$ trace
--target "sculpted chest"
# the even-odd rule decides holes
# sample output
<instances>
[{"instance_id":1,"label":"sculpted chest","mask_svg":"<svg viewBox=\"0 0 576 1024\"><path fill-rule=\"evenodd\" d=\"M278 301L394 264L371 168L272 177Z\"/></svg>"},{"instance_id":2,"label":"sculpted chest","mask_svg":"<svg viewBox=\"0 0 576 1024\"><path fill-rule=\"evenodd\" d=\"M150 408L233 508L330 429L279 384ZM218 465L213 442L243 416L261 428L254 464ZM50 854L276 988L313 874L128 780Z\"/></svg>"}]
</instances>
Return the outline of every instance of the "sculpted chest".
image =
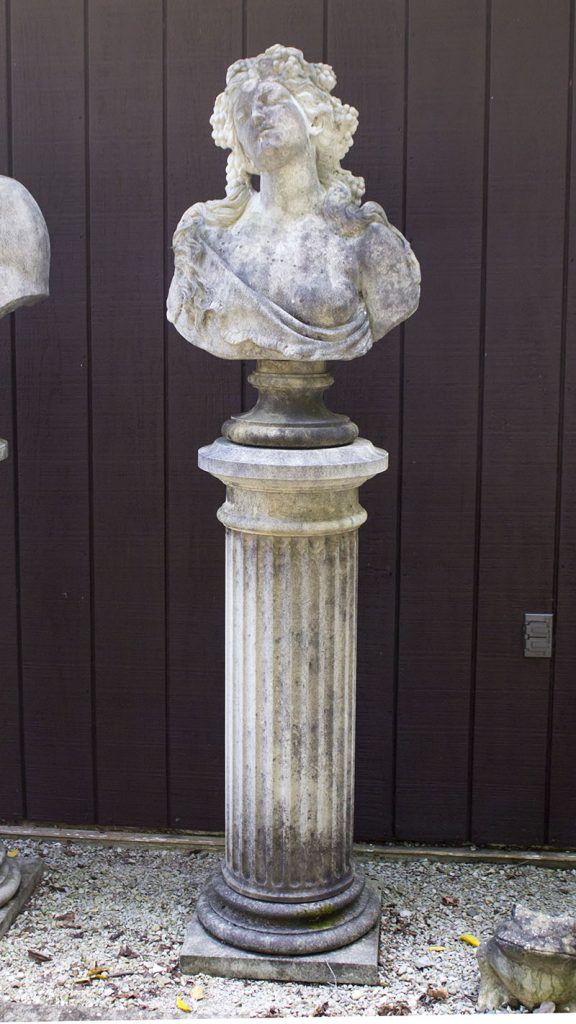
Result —
<instances>
[{"instance_id":1,"label":"sculpted chest","mask_svg":"<svg viewBox=\"0 0 576 1024\"><path fill-rule=\"evenodd\" d=\"M234 274L257 293L264 296L301 321L323 327L333 327L347 322L354 314L358 305L360 280L355 240L341 237L317 216L279 224L262 223L255 218L244 218L234 229L206 231L207 241Z\"/></svg>"}]
</instances>

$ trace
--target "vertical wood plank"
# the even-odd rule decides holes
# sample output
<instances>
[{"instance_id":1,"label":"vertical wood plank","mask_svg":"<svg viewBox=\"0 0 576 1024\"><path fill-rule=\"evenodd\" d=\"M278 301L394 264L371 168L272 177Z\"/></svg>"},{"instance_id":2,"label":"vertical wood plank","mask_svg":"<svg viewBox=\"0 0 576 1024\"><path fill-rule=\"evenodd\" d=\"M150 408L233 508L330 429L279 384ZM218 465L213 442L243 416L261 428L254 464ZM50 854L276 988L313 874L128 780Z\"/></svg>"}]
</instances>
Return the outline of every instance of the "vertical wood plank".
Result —
<instances>
[{"instance_id":1,"label":"vertical wood plank","mask_svg":"<svg viewBox=\"0 0 576 1024\"><path fill-rule=\"evenodd\" d=\"M167 515L169 732L171 826L222 830L224 816L224 531L215 514L224 497L222 485L197 468L197 449L218 437L224 419L241 408L241 363L219 359L187 342L167 323ZM167 62L166 217L167 289L173 270L170 239L181 215L192 203L224 196L226 155L213 143L209 121L216 95L224 89L227 67L242 55L242 9L237 0L220 0L207 4L200 0L167 0ZM190 47L190 39L197 39L198 46Z\"/></svg>"},{"instance_id":2,"label":"vertical wood plank","mask_svg":"<svg viewBox=\"0 0 576 1024\"><path fill-rule=\"evenodd\" d=\"M24 812L24 797L22 783L20 737L17 575L15 521L15 489L16 449L13 428L12 362L11 341L11 317L4 317L0 322L0 436L10 442L10 460L0 464L0 663L3 683L0 687L0 816L6 817L21 816ZM0 0L0 174L10 175L9 143L10 127L8 103L9 89L7 0Z\"/></svg>"},{"instance_id":3,"label":"vertical wood plank","mask_svg":"<svg viewBox=\"0 0 576 1024\"><path fill-rule=\"evenodd\" d=\"M410 0L407 141L407 231L423 268L422 306L405 327L405 356L402 491L402 571L401 576L397 743L397 836L430 841L462 841L467 834L471 669L474 605L477 445L482 246L485 79L485 5L471 0Z\"/></svg>"},{"instance_id":4,"label":"vertical wood plank","mask_svg":"<svg viewBox=\"0 0 576 1024\"><path fill-rule=\"evenodd\" d=\"M561 330L569 0L555 3L553 18L547 0L511 0L507 5L493 4L492 15L487 250L485 379L474 781L473 840L480 842L535 844L544 842L550 661L523 658L523 614L527 611L552 611L556 477L558 388Z\"/></svg>"},{"instance_id":5,"label":"vertical wood plank","mask_svg":"<svg viewBox=\"0 0 576 1024\"><path fill-rule=\"evenodd\" d=\"M560 424L562 462L558 468L561 475L558 566L558 588L556 614L554 701L552 723L550 781L550 814L548 842L554 845L576 846L576 788L574 784L574 738L576 734L576 702L574 698L574 683L576 678L576 378L576 255L576 111L572 94L571 101L571 130L569 160L568 198L566 232L567 245L565 266L567 307L564 327L565 357L563 388L564 422ZM574 77L574 29L573 25L572 64L568 73L572 92Z\"/></svg>"},{"instance_id":6,"label":"vertical wood plank","mask_svg":"<svg viewBox=\"0 0 576 1024\"><path fill-rule=\"evenodd\" d=\"M95 659L98 807L100 822L161 826L166 820L164 533L164 332L163 129L163 13L161 0L89 0L89 97L92 383Z\"/></svg>"},{"instance_id":7,"label":"vertical wood plank","mask_svg":"<svg viewBox=\"0 0 576 1024\"><path fill-rule=\"evenodd\" d=\"M302 50L307 60L318 61L323 60L323 46L324 28L322 0L276 0L272 3L268 0L246 0L246 36L247 56L255 56L274 44L278 43L287 46L293 46Z\"/></svg>"},{"instance_id":8,"label":"vertical wood plank","mask_svg":"<svg viewBox=\"0 0 576 1024\"><path fill-rule=\"evenodd\" d=\"M329 407L348 414L360 427L360 434L389 451L390 465L386 474L363 486L360 499L368 512L368 522L360 529L359 554L359 587L355 833L358 838L380 840L391 836L393 828L396 595L396 545L399 471L400 359L401 331L396 330L373 348L366 357L331 367L337 383L327 395ZM345 165L366 179L365 199L380 202L394 225L402 227L404 195L403 158L404 132L404 0L364 0L351 6L346 0L331 0L328 6L327 59L337 74L336 96L359 109L359 127Z\"/></svg>"},{"instance_id":9,"label":"vertical wood plank","mask_svg":"<svg viewBox=\"0 0 576 1024\"><path fill-rule=\"evenodd\" d=\"M88 458L87 401L85 202L83 12L76 0L47 4L42 0L20 0L12 5L12 42L13 174L29 188L45 215L51 238L51 298L16 314L16 374L18 394L18 466L23 695L28 816L43 820L90 822L94 819L92 792Z\"/></svg>"}]
</instances>

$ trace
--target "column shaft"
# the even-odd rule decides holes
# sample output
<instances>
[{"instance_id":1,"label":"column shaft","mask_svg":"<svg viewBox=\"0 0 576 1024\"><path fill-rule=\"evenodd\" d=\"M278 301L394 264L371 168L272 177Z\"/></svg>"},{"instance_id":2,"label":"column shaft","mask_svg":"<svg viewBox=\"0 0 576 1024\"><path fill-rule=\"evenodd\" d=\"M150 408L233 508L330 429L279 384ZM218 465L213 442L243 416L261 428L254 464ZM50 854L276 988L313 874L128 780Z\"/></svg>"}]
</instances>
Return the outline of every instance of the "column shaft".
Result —
<instances>
[{"instance_id":1,"label":"column shaft","mask_svg":"<svg viewBox=\"0 0 576 1024\"><path fill-rule=\"evenodd\" d=\"M352 879L351 856L354 759L354 724L357 552L357 531L318 537L265 536L227 530L227 785L225 878L238 892L255 897L285 901L326 898L344 889Z\"/></svg>"}]
</instances>

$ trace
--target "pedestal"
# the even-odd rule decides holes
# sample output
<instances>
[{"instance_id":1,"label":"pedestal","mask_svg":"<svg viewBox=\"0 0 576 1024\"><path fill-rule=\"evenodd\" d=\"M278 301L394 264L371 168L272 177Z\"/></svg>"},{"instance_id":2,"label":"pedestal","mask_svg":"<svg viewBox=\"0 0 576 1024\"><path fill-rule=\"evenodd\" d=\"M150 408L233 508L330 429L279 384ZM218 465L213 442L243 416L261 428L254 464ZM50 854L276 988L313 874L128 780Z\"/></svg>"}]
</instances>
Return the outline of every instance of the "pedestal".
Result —
<instances>
[{"instance_id":1,"label":"pedestal","mask_svg":"<svg viewBox=\"0 0 576 1024\"><path fill-rule=\"evenodd\" d=\"M367 516L358 502L358 486L387 468L387 454L362 438L342 447L295 450L247 447L221 439L199 452L199 466L227 484L227 499L217 515L226 528L226 855L221 870L197 902L198 921L213 938L235 948L270 958L315 957L351 945L375 930L376 943L381 900L352 864L358 529ZM182 970L194 970L183 954ZM214 956L214 973L222 973Z\"/></svg>"}]
</instances>

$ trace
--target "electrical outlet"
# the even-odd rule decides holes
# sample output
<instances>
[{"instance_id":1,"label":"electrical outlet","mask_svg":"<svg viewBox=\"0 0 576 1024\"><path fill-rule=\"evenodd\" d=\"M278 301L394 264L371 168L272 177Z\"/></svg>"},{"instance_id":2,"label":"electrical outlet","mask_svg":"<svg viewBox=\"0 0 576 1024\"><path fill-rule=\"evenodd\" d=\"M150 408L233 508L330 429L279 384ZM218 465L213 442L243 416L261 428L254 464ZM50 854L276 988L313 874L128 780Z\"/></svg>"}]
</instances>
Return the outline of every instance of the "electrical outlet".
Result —
<instances>
[{"instance_id":1,"label":"electrical outlet","mask_svg":"<svg viewBox=\"0 0 576 1024\"><path fill-rule=\"evenodd\" d=\"M524 620L524 656L536 658L552 658L553 613L525 613Z\"/></svg>"}]
</instances>

